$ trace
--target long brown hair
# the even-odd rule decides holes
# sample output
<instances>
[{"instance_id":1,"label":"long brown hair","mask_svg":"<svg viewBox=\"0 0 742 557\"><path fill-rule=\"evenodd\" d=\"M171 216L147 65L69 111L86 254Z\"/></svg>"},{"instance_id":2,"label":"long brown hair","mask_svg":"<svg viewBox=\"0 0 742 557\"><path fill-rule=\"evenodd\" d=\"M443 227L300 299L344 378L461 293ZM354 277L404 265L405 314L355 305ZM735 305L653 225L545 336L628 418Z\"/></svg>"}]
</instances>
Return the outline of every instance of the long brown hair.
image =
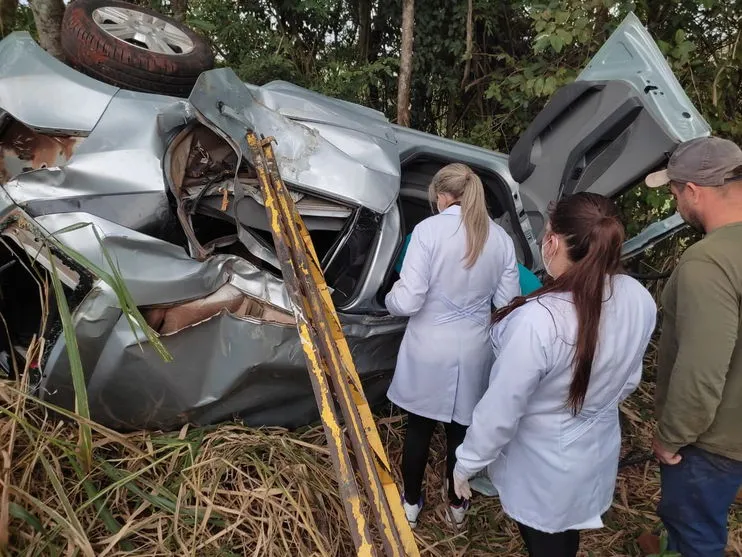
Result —
<instances>
[{"instance_id":1,"label":"long brown hair","mask_svg":"<svg viewBox=\"0 0 742 557\"><path fill-rule=\"evenodd\" d=\"M466 261L465 268L470 268L474 265L484 249L489 233L489 217L487 210L483 184L480 178L467 165L460 163L451 163L440 169L434 176L429 187L429 196L431 204L435 203L438 194L447 193L461 203L461 216L466 232L467 250L464 257Z\"/></svg>"},{"instance_id":2,"label":"long brown hair","mask_svg":"<svg viewBox=\"0 0 742 557\"><path fill-rule=\"evenodd\" d=\"M549 282L526 297L517 297L507 306L500 309L493 314L493 322L498 322L525 303L546 293L567 292L572 294L578 320L577 339L573 361L574 371L567 402L574 415L582 408L588 388L594 356L596 351L606 276L613 276L621 271L620 257L625 232L614 203L609 199L597 194L582 192L561 200L550 208L549 217L551 231L567 243L567 254L573 265L563 274Z\"/></svg>"}]
</instances>

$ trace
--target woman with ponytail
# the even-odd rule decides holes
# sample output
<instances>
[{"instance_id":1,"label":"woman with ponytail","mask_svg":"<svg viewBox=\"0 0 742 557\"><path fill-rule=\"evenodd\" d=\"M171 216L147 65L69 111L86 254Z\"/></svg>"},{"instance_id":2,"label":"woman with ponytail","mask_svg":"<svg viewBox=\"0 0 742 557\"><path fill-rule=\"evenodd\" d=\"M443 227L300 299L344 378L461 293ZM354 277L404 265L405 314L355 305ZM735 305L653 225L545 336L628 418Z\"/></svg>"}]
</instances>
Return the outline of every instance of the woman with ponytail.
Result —
<instances>
[{"instance_id":1,"label":"woman with ponytail","mask_svg":"<svg viewBox=\"0 0 742 557\"><path fill-rule=\"evenodd\" d=\"M513 242L506 232L488 217L482 181L468 166L456 163L445 166L433 178L429 188L430 199L440 213L420 222L413 230L398 280L386 298L386 307L391 315L410 317L399 353L396 370L387 396L391 401L409 413L402 462L402 474L404 485L403 503L408 520L414 528L423 505L422 484L432 435L437 423L443 422L447 437L448 519L458 525L463 522L468 503L454 494L452 478L456 448L461 442L470 423L474 406L484 393L493 356L488 344L491 306L503 307L521 292Z\"/></svg>"},{"instance_id":2,"label":"woman with ponytail","mask_svg":"<svg viewBox=\"0 0 742 557\"><path fill-rule=\"evenodd\" d=\"M499 495L505 513L517 522L530 557L572 557L577 554L580 530L602 527L601 515L609 508L613 498L621 440L618 405L635 390L641 378L643 357L656 323L656 306L650 294L640 283L621 272L620 260L624 231L613 202L598 194L580 193L560 201L552 208L542 245L543 263L552 280L528 296L520 297L495 312L491 338L496 358L490 374L488 389L474 410L472 423L458 452L454 480L456 494L469 499L468 479L485 467Z\"/></svg>"}]
</instances>

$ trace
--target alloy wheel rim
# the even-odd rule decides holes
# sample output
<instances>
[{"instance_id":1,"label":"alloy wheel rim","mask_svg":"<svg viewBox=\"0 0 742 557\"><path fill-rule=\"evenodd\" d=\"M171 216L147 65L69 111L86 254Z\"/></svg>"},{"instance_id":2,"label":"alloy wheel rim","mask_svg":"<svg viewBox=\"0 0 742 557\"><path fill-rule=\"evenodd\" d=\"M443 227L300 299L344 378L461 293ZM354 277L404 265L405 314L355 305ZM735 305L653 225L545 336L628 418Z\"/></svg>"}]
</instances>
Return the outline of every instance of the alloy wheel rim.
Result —
<instances>
[{"instance_id":1,"label":"alloy wheel rim","mask_svg":"<svg viewBox=\"0 0 742 557\"><path fill-rule=\"evenodd\" d=\"M131 45L157 54L174 55L184 55L192 52L195 46L190 37L179 28L165 20L153 15L130 9L110 6L105 6L94 10L92 17L99 28L109 35L121 41Z\"/></svg>"}]
</instances>

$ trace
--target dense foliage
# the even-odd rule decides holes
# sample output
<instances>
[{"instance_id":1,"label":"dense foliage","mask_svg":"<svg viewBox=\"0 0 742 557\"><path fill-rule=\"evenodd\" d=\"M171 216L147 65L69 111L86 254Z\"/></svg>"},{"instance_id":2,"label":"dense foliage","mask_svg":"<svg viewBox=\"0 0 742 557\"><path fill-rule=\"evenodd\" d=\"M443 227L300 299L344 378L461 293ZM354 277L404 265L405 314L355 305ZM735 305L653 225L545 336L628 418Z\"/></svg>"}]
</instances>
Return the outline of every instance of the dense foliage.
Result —
<instances>
[{"instance_id":1,"label":"dense foliage","mask_svg":"<svg viewBox=\"0 0 742 557\"><path fill-rule=\"evenodd\" d=\"M416 2L412 83L411 88L411 127L506 152L553 92L575 76L628 12L634 10L652 33L693 102L718 134L742 143L742 102L738 94L742 80L740 37L742 0L637 0L502 0L428 0ZM188 0L187 22L211 40L220 64L232 66L245 81L260 84L277 79L288 80L326 94L373 107L395 120L402 0ZM636 233L647 223L674 210L666 193L636 187L621 198L630 234ZM171 0L133 0L167 13L171 10ZM27 7L21 4L15 27L31 28Z\"/></svg>"},{"instance_id":2,"label":"dense foliage","mask_svg":"<svg viewBox=\"0 0 742 557\"><path fill-rule=\"evenodd\" d=\"M412 127L494 149L507 152L553 92L572 80L629 11L635 11L652 33L687 93L718 134L742 143L742 102L738 94L742 80L740 37L741 0L726 2L718 0L546 0L540 3L527 0L492 2L488 0L430 0L416 2L412 86ZM371 106L395 119L402 0L190 0L188 22L210 38L223 64L233 67L245 81L261 84L274 79L285 79L333 96ZM671 213L672 205L664 192L636 188L626 193L621 200L630 234L638 232L646 223ZM467 18L471 8L471 44L467 40ZM167 12L168 4L155 6Z\"/></svg>"}]
</instances>

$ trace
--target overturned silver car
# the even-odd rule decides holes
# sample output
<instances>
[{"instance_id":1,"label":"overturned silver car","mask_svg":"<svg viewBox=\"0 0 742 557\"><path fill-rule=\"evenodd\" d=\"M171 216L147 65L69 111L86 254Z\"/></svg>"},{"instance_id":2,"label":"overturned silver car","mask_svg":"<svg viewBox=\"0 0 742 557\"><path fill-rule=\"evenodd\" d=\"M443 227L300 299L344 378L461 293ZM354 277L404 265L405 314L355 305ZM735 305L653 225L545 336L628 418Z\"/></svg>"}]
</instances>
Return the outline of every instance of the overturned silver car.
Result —
<instances>
[{"instance_id":1,"label":"overturned silver car","mask_svg":"<svg viewBox=\"0 0 742 557\"><path fill-rule=\"evenodd\" d=\"M109 269L105 253L110 255L137 305L175 360L167 363L127 321L110 286L57 253L86 375L91 414L97 422L119 429L174 428L186 423L207 424L239 416L249 424L297 426L317 419L316 406L255 173L240 146L248 129L276 138L278 165L310 232L370 403L383 400L406 321L388 316L382 301L396 278L394 264L406 234L431 211L426 188L434 172L451 161L462 161L475 168L485 182L491 216L512 235L520 263L539 271L538 243L549 201L583 190L615 196L665 161L679 142L709 133L709 127L690 102L637 17L630 15L574 83L558 91L507 156L390 124L381 113L278 81L259 87L241 82L229 68L203 71L187 99L124 89L96 80L45 54L27 34L15 32L0 42L0 305L6 330L0 336L0 363L10 375L12 358L22 358L33 334L47 338L44 355L35 365L34 388L41 398L70 409L75 402L62 329L53 314L42 321L38 287L29 269L49 267L51 262L39 256L39 238L17 223L20 214L102 268ZM654 226L626 244L628 256L681 226L677 216Z\"/></svg>"}]
</instances>

